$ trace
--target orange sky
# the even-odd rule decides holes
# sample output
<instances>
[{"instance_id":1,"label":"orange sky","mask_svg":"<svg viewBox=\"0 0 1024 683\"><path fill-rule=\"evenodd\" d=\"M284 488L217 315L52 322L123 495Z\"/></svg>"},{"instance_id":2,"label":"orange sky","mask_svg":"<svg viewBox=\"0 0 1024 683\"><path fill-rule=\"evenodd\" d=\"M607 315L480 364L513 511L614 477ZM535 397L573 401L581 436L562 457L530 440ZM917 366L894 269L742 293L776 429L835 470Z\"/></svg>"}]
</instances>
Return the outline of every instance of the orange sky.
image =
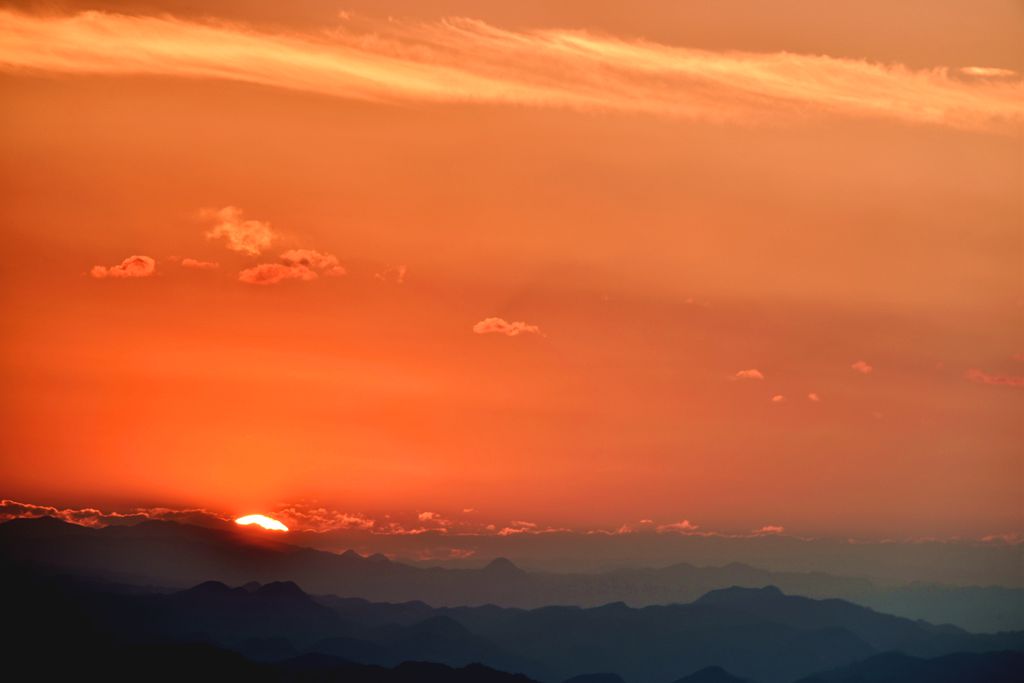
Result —
<instances>
[{"instance_id":1,"label":"orange sky","mask_svg":"<svg viewBox=\"0 0 1024 683\"><path fill-rule=\"evenodd\" d=\"M642 2L628 12L575 3L365 2L337 3L215 2L200 14L187 2L4 4L0 9L0 219L8 255L0 274L0 478L5 498L66 506L187 506L242 514L309 500L351 514L475 510L489 519L578 528L691 520L702 528L739 532L776 524L799 534L867 537L970 536L1024 531L1021 410L1024 384L1022 197L1022 12L1015 2L952 2L927 13L916 4L784 2L768 16L758 3Z\"/></svg>"}]
</instances>

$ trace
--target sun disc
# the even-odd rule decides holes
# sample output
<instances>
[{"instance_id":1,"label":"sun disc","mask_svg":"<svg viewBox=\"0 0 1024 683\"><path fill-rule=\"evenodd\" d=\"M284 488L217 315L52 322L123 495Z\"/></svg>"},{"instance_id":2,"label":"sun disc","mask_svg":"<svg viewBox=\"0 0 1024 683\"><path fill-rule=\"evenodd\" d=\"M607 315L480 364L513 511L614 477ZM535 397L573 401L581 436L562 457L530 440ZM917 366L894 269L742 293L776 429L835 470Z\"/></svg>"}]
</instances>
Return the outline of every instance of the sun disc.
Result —
<instances>
[{"instance_id":1,"label":"sun disc","mask_svg":"<svg viewBox=\"0 0 1024 683\"><path fill-rule=\"evenodd\" d=\"M235 523L243 526L256 525L268 530L288 532L289 528L279 521L261 514L250 514L236 519Z\"/></svg>"}]
</instances>

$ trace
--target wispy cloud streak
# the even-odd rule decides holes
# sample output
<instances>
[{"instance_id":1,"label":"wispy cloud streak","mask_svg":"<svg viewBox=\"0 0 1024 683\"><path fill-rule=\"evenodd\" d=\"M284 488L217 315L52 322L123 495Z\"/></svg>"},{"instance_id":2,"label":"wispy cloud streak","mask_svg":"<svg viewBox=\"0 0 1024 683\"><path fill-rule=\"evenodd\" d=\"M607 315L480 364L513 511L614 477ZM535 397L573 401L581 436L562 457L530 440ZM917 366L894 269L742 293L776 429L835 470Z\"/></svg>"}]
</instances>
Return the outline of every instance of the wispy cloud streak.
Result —
<instances>
[{"instance_id":1,"label":"wispy cloud streak","mask_svg":"<svg viewBox=\"0 0 1024 683\"><path fill-rule=\"evenodd\" d=\"M466 102L638 113L680 118L749 123L824 113L971 129L1011 131L1024 117L1024 85L1019 78L971 78L955 67L919 70L858 60L786 53L713 52L569 30L509 31L467 18L420 24L394 22L374 27L372 33L354 31L347 26L314 34L270 33L232 24L189 21L166 16L132 16L95 12L66 15L39 15L0 10L0 68L9 71L32 70L70 74L147 75L224 79L362 100L401 102Z\"/></svg>"}]
</instances>

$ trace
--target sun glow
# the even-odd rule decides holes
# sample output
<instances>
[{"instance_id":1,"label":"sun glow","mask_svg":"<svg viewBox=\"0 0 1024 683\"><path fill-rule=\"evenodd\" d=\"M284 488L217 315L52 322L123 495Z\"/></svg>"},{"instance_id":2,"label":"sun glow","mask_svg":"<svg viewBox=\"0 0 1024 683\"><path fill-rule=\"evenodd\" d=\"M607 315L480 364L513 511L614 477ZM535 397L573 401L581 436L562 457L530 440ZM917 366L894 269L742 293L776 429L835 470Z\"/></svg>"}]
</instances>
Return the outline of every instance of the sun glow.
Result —
<instances>
[{"instance_id":1,"label":"sun glow","mask_svg":"<svg viewBox=\"0 0 1024 683\"><path fill-rule=\"evenodd\" d=\"M268 530L279 531L285 532L289 530L288 527L279 521L263 515L257 514L252 514L237 518L234 523L245 526L254 524Z\"/></svg>"}]
</instances>

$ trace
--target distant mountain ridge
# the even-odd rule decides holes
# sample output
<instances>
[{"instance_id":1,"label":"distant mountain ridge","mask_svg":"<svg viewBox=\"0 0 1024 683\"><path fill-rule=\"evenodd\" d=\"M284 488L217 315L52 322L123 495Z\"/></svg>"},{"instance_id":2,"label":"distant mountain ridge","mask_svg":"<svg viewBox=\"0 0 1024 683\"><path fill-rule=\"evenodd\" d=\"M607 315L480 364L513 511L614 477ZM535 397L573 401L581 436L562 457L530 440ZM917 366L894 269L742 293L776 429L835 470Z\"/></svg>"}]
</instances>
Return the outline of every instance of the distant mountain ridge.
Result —
<instances>
[{"instance_id":1,"label":"distant mountain ridge","mask_svg":"<svg viewBox=\"0 0 1024 683\"><path fill-rule=\"evenodd\" d=\"M978 635L883 614L840 600L815 600L786 594L774 587L720 589L691 603L633 608L619 602L591 608L553 606L529 610L493 606L433 608L423 603L374 603L358 599L308 595L292 582L250 583L235 588L213 580L175 593L130 593L107 590L100 584L59 577L49 578L14 570L0 580L0 596L10 617L35 632L59 623L81 643L97 638L106 647L133 647L164 643L202 643L241 654L249 660L275 663L315 656L389 668L408 661L429 661L456 668L478 663L499 671L519 672L536 681L555 682L596 671L619 676L629 683L662 683L700 674L712 682L727 675L762 683L785 683L826 670L837 670L893 649L922 658L959 653L1024 649L1024 634Z\"/></svg>"},{"instance_id":2,"label":"distant mountain ridge","mask_svg":"<svg viewBox=\"0 0 1024 683\"><path fill-rule=\"evenodd\" d=\"M382 555L364 557L352 551L337 554L291 545L283 537L247 528L214 529L161 521L93 529L46 518L14 520L0 525L0 548L6 556L57 571L65 570L133 584L160 583L169 587L185 587L213 578L235 586L251 581L293 580L313 594L335 594L389 602L421 600L434 605L497 605L530 608L554 604L596 606L618 601L637 606L689 602L712 590L735 585L753 587L776 585L787 593L819 597L839 597L879 609L939 623L950 622L979 632L1024 628L1024 590L914 586L891 589L876 589L870 582L818 573L770 572L735 563L719 567L696 567L683 563L660 569L622 569L600 574L554 574L527 572L501 557L480 569L427 569L389 561Z\"/></svg>"}]
</instances>

